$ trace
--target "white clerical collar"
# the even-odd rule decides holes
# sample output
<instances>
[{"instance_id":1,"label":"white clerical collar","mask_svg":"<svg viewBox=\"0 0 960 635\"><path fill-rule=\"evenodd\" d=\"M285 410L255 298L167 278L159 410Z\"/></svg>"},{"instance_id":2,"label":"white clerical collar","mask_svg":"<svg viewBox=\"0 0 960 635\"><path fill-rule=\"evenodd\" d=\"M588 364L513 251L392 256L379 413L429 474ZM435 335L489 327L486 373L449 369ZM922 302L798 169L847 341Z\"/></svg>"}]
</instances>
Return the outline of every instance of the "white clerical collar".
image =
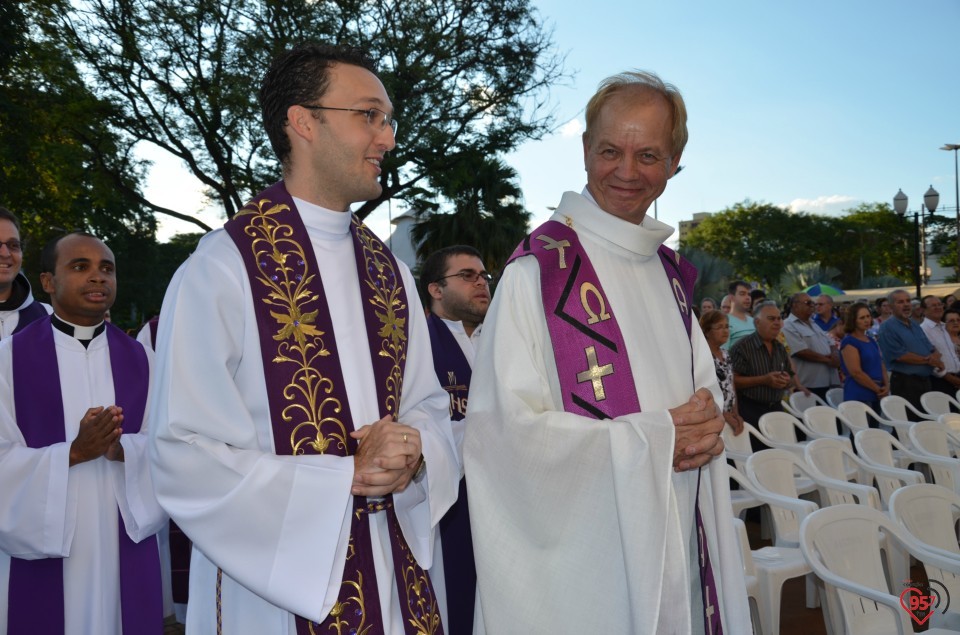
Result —
<instances>
[{"instance_id":1,"label":"white clerical collar","mask_svg":"<svg viewBox=\"0 0 960 635\"><path fill-rule=\"evenodd\" d=\"M96 325L92 326L82 326L65 321L54 313L51 317L53 326L62 332L81 341L88 342L105 330L105 322L103 321Z\"/></svg>"},{"instance_id":2,"label":"white clerical collar","mask_svg":"<svg viewBox=\"0 0 960 635\"><path fill-rule=\"evenodd\" d=\"M574 192L565 192L555 214L554 219L563 222L571 221L575 230L584 228L598 235L604 239L629 251L644 256L654 256L657 250L674 232L673 228L646 214L640 225L631 223L607 212L600 208L586 187L580 195Z\"/></svg>"},{"instance_id":3,"label":"white clerical collar","mask_svg":"<svg viewBox=\"0 0 960 635\"><path fill-rule=\"evenodd\" d=\"M440 319L444 322L451 331L466 335L465 327L463 325L462 321L449 320L442 317ZM474 330L472 334L468 336L471 340L477 337L482 329L482 322Z\"/></svg>"},{"instance_id":4,"label":"white clerical collar","mask_svg":"<svg viewBox=\"0 0 960 635\"><path fill-rule=\"evenodd\" d=\"M296 197L292 197L303 222L307 227L339 237L349 233L352 216L351 212L337 211L326 208Z\"/></svg>"}]
</instances>

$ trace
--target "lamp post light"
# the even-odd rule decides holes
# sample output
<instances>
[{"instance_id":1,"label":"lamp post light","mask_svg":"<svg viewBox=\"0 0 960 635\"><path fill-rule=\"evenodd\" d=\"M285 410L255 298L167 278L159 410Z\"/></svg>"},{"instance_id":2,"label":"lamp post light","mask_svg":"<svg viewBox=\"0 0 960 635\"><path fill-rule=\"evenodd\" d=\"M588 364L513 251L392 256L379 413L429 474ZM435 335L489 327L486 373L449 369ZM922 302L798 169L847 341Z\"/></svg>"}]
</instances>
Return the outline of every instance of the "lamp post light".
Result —
<instances>
[{"instance_id":1,"label":"lamp post light","mask_svg":"<svg viewBox=\"0 0 960 635\"><path fill-rule=\"evenodd\" d=\"M915 238L914 274L917 300L921 298L921 277L920 264L921 260L920 229L920 223L925 214L933 215L939 203L939 193L931 186L924 195L924 202L921 206L920 211L912 214L914 222ZM907 216L908 198L900 189L893 199L895 212L903 219ZM925 243L923 250L925 259Z\"/></svg>"},{"instance_id":2,"label":"lamp post light","mask_svg":"<svg viewBox=\"0 0 960 635\"><path fill-rule=\"evenodd\" d=\"M957 152L960 148L960 144L946 144L939 149L946 151L953 151L955 155L955 193L956 215L957 245L957 256L956 271L959 279L960 277L960 172L958 172L958 167Z\"/></svg>"}]
</instances>

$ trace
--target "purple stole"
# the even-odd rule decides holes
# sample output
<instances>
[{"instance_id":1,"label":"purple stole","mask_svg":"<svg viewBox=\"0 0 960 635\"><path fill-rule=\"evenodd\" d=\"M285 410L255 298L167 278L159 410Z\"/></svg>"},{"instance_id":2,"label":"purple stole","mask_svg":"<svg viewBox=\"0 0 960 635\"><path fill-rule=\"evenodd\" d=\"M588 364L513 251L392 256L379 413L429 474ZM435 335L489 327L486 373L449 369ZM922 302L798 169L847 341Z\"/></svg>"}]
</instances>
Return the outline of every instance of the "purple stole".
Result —
<instances>
[{"instance_id":1,"label":"purple stole","mask_svg":"<svg viewBox=\"0 0 960 635\"><path fill-rule=\"evenodd\" d=\"M540 267L541 290L546 321L554 351L565 411L596 419L610 419L641 411L625 344L611 305L603 290L601 283L576 232L561 222L549 220L528 235L511 256L507 263L526 255L536 256ZM690 304L697 273L694 266L666 246L660 246L658 253L671 287L688 336L692 335L692 313ZM716 587L698 503L695 510L705 628L707 633L722 635L723 631ZM699 500L699 476L696 500Z\"/></svg>"},{"instance_id":2,"label":"purple stole","mask_svg":"<svg viewBox=\"0 0 960 635\"><path fill-rule=\"evenodd\" d=\"M293 455L316 454L350 456L356 453L357 441L348 436L356 427L350 412L331 316L310 238L292 199L282 181L264 190L224 225L244 260L249 279L260 336L261 353L277 454ZM338 600L321 625L296 616L297 633L381 633L385 631L373 559L369 515L382 512L387 515L397 589L406 634L443 634L439 612L428 574L418 566L403 537L390 495L381 500L354 497L350 542ZM381 416L399 412L408 336L408 304L399 268L390 251L354 216L351 227L365 321L365 335L369 344Z\"/></svg>"},{"instance_id":3,"label":"purple stole","mask_svg":"<svg viewBox=\"0 0 960 635\"><path fill-rule=\"evenodd\" d=\"M460 478L458 499L439 522L444 571L452 573L445 576L445 586L447 594L447 626L450 633L471 633L473 626L476 584L476 570L473 550L465 478ZM435 372L441 385L449 394L451 420L461 421L465 416L472 370L458 342L442 319L431 313L427 318Z\"/></svg>"},{"instance_id":4,"label":"purple stole","mask_svg":"<svg viewBox=\"0 0 960 635\"><path fill-rule=\"evenodd\" d=\"M20 332L27 326L33 322L49 315L40 302L34 301L25 308L19 311L18 323L11 335Z\"/></svg>"},{"instance_id":5,"label":"purple stole","mask_svg":"<svg viewBox=\"0 0 960 635\"><path fill-rule=\"evenodd\" d=\"M41 448L65 441L63 401L51 317L45 316L20 333L12 341L15 410L17 423L29 448ZM52 634L64 632L63 558L28 560L13 557L11 561L7 627L9 635L43 633ZM122 628L124 633L163 633L162 601L158 548L155 535L135 544L127 534L124 522L118 510L118 530ZM124 411L123 434L138 433L142 424L149 382L149 367L144 347L108 322L106 329L116 402Z\"/></svg>"}]
</instances>

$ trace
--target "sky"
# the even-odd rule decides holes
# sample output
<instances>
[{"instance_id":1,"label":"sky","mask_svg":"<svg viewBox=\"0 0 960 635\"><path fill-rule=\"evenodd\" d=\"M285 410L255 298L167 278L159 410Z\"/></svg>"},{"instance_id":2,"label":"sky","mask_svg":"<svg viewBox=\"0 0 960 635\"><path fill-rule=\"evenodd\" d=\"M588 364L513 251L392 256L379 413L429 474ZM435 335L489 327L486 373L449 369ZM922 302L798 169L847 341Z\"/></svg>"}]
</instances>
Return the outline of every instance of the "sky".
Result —
<instances>
[{"instance_id":1,"label":"sky","mask_svg":"<svg viewBox=\"0 0 960 635\"><path fill-rule=\"evenodd\" d=\"M946 143L960 143L960 0L713 0L594 0L585 12L586 3L567 0L534 0L534 5L573 77L548 93L557 128L550 136L525 143L504 159L518 171L526 206L534 215L533 226L547 219L565 190L580 191L585 184L581 139L584 106L603 78L627 69L651 70L680 89L687 104L690 139L681 160L684 170L671 180L656 206L659 219L673 226L699 212L716 212L748 199L815 213L837 214L860 203L889 202L901 187L909 199L909 211L916 211L930 185L941 193L939 210L956 215L954 153L938 149ZM178 165L159 160L151 173L147 194L176 204L178 209L197 204L198 188L170 187L171 182L187 183ZM384 205L366 220L381 237L389 233L388 211ZM193 225L175 221L162 223L161 240L178 231L193 231ZM219 224L214 213L207 213L207 222Z\"/></svg>"}]
</instances>

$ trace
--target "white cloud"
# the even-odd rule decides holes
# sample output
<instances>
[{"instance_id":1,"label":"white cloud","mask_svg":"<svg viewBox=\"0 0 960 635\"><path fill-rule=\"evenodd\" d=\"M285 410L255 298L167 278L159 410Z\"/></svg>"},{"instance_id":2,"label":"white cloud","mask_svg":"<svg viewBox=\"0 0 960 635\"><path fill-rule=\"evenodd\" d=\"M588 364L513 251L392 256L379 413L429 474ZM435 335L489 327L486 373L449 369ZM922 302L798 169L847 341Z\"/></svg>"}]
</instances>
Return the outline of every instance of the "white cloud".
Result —
<instances>
[{"instance_id":1,"label":"white cloud","mask_svg":"<svg viewBox=\"0 0 960 635\"><path fill-rule=\"evenodd\" d=\"M577 137L581 135L583 131L583 126L578 118L574 118L562 125L559 129L559 133L561 137Z\"/></svg>"},{"instance_id":2,"label":"white cloud","mask_svg":"<svg viewBox=\"0 0 960 635\"><path fill-rule=\"evenodd\" d=\"M852 207L860 200L846 195L829 195L810 199L798 198L790 202L787 206L792 212L805 212L821 214L833 214Z\"/></svg>"}]
</instances>

